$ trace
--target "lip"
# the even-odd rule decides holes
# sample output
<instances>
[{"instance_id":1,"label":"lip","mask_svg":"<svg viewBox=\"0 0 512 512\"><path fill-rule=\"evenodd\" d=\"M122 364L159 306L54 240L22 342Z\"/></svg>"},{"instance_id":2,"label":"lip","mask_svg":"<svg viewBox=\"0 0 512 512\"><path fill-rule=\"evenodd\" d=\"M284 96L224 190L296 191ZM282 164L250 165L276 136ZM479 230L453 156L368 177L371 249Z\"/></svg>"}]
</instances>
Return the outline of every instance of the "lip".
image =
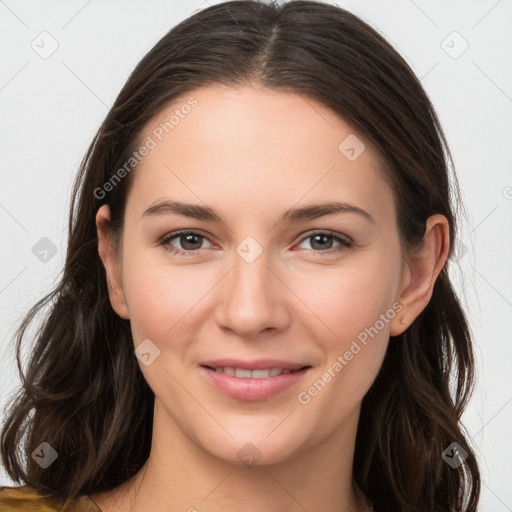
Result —
<instances>
[{"instance_id":1,"label":"lip","mask_svg":"<svg viewBox=\"0 0 512 512\"><path fill-rule=\"evenodd\" d=\"M213 368L220 367L224 368L227 367L232 367L250 370L255 370L275 368L297 370L309 365L305 363L295 363L288 361L273 359L262 359L250 361L239 360L227 358L228 359L221 359L205 361L200 363L201 366L208 366Z\"/></svg>"},{"instance_id":2,"label":"lip","mask_svg":"<svg viewBox=\"0 0 512 512\"><path fill-rule=\"evenodd\" d=\"M288 374L282 374L277 376L265 378L241 378L218 372L206 366L199 366L200 372L215 389L226 396L239 400L250 402L262 401L281 393L303 379L305 375L309 373L312 366L305 367L296 364L299 368L290 368L298 370ZM258 368L246 368L244 369L257 369L270 368L267 366L261 366ZM285 368L282 366L276 365L270 367L275 368ZM243 366L236 366L243 369ZM225 366L231 366L227 363ZM224 367L221 363L219 366Z\"/></svg>"}]
</instances>

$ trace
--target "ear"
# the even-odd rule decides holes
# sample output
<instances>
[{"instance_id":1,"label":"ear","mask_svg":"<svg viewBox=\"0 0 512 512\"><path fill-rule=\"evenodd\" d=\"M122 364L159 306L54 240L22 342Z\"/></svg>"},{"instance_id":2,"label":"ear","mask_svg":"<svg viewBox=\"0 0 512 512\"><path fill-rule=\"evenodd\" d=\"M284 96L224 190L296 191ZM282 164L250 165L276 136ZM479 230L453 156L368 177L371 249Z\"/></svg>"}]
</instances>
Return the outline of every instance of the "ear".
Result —
<instances>
[{"instance_id":1,"label":"ear","mask_svg":"<svg viewBox=\"0 0 512 512\"><path fill-rule=\"evenodd\" d=\"M110 210L108 205L104 205L99 208L96 217L96 221L98 240L98 251L106 271L109 296L111 304L114 310L121 318L128 319L129 315L128 309L122 283L122 267L120 261L120 255L114 248L112 241L109 227L110 217Z\"/></svg>"},{"instance_id":2,"label":"ear","mask_svg":"<svg viewBox=\"0 0 512 512\"><path fill-rule=\"evenodd\" d=\"M404 332L427 305L431 299L435 282L446 263L448 257L450 246L449 224L445 216L436 214L428 218L422 245L418 250L407 255L407 260L404 264L404 271L398 299L403 308L392 320L390 326L390 335L395 336Z\"/></svg>"}]
</instances>

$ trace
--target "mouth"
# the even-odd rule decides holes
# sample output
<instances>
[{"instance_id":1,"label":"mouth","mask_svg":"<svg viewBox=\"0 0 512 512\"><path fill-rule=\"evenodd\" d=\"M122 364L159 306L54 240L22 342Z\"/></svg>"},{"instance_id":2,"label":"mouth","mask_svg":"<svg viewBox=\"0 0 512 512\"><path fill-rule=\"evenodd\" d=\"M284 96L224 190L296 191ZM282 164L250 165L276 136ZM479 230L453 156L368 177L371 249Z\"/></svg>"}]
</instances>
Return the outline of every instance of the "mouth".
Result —
<instances>
[{"instance_id":1,"label":"mouth","mask_svg":"<svg viewBox=\"0 0 512 512\"><path fill-rule=\"evenodd\" d=\"M250 379L261 379L270 378L293 373L297 373L312 367L308 365L296 369L284 368L270 368L256 369L252 370L244 368L228 366L224 367L216 367L205 365L200 365L203 367L215 372L229 375L233 377Z\"/></svg>"},{"instance_id":2,"label":"mouth","mask_svg":"<svg viewBox=\"0 0 512 512\"><path fill-rule=\"evenodd\" d=\"M241 401L252 402L261 401L282 394L286 390L290 390L310 373L312 366L308 365L293 365L297 368L284 368L280 366L273 366L265 367L261 364L259 368L252 369L235 366L218 366L206 364L199 365L200 372L208 383L216 391L226 396Z\"/></svg>"}]
</instances>

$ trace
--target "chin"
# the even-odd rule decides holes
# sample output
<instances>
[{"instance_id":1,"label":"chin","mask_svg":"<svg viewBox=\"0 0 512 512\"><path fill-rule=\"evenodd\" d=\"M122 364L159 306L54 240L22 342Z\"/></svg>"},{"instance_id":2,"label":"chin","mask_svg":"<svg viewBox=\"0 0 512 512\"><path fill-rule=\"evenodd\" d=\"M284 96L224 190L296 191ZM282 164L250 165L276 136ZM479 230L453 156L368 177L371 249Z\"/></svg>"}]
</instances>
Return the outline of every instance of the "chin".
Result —
<instances>
[{"instance_id":1,"label":"chin","mask_svg":"<svg viewBox=\"0 0 512 512\"><path fill-rule=\"evenodd\" d=\"M297 450L299 444L298 440L294 443L290 436L282 435L275 435L274 439L270 440L267 433L257 436L250 436L246 431L243 436L217 443L211 443L215 445L205 446L203 447L217 458L228 463L242 467L251 468L255 466L261 466L277 464L285 461L291 458Z\"/></svg>"}]
</instances>

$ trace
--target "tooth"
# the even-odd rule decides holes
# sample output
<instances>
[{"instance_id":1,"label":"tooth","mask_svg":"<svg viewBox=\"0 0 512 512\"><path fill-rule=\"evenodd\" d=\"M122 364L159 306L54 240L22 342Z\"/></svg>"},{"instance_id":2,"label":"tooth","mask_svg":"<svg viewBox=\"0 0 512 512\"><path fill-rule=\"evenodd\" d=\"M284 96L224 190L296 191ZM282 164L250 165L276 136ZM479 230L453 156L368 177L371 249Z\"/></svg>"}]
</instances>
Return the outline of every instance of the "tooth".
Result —
<instances>
[{"instance_id":1,"label":"tooth","mask_svg":"<svg viewBox=\"0 0 512 512\"><path fill-rule=\"evenodd\" d=\"M252 373L252 378L266 378L270 376L270 370L253 370Z\"/></svg>"},{"instance_id":2,"label":"tooth","mask_svg":"<svg viewBox=\"0 0 512 512\"><path fill-rule=\"evenodd\" d=\"M290 374L293 370L289 369L273 368L269 369L249 370L240 368L230 367L215 367L214 371L218 373L223 373L240 378L263 378L274 377L283 374Z\"/></svg>"},{"instance_id":3,"label":"tooth","mask_svg":"<svg viewBox=\"0 0 512 512\"><path fill-rule=\"evenodd\" d=\"M242 368L237 368L236 367L235 372L236 377L249 378L251 377L251 370L241 369Z\"/></svg>"}]
</instances>

